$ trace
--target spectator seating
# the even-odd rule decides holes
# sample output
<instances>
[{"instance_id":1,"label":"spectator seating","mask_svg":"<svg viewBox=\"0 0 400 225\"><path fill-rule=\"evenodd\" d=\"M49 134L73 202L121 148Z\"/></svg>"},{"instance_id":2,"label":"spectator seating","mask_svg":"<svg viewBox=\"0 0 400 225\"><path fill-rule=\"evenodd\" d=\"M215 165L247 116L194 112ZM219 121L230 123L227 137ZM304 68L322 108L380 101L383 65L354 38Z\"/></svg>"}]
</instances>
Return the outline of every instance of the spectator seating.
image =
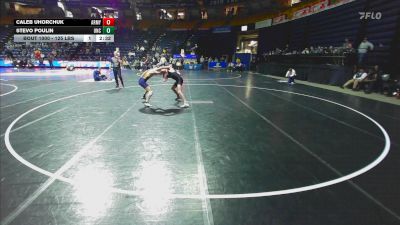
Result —
<instances>
[{"instance_id":1,"label":"spectator seating","mask_svg":"<svg viewBox=\"0 0 400 225\"><path fill-rule=\"evenodd\" d=\"M390 58L390 49L393 43L393 38L396 34L396 24L400 15L399 3L397 1L385 0L370 1L370 8L368 11L376 12L380 12L382 16L380 20L367 20L367 25L365 35L368 37L369 41L373 43L375 47L374 51L371 51L367 59L370 64L375 64L382 65L387 63Z\"/></svg>"}]
</instances>

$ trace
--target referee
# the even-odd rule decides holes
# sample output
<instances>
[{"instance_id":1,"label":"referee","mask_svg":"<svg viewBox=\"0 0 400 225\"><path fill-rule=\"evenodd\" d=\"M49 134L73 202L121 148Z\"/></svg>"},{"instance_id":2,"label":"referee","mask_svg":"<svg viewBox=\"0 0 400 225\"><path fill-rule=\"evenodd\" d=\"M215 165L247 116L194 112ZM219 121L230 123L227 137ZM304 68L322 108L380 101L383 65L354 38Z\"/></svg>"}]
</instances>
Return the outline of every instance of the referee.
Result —
<instances>
[{"instance_id":1,"label":"referee","mask_svg":"<svg viewBox=\"0 0 400 225\"><path fill-rule=\"evenodd\" d=\"M123 88L124 86L124 84L123 79L121 73L121 62L119 48L115 48L117 49L114 52L114 57L112 57L111 62L113 70L115 80L116 84L116 88L120 88L119 87L118 77L120 80Z\"/></svg>"}]
</instances>

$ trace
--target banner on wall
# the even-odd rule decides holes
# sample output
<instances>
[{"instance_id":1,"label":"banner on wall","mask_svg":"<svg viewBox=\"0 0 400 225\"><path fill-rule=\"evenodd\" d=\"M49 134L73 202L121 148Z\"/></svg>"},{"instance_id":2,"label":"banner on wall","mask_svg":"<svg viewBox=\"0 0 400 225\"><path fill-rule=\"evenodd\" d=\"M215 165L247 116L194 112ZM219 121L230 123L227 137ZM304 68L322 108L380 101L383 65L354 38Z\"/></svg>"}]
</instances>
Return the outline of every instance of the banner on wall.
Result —
<instances>
[{"instance_id":1,"label":"banner on wall","mask_svg":"<svg viewBox=\"0 0 400 225\"><path fill-rule=\"evenodd\" d=\"M64 61L54 60L53 62L53 66L56 67L66 67L69 65L73 65L74 67L85 68L109 67L110 67L111 63L107 61ZM0 67L13 67L12 61L0 59ZM44 60L42 65L40 65L38 60L37 60L33 63L35 67L41 66L50 67L48 60Z\"/></svg>"},{"instance_id":2,"label":"banner on wall","mask_svg":"<svg viewBox=\"0 0 400 225\"><path fill-rule=\"evenodd\" d=\"M330 4L329 2L330 5L335 7L336 6L344 4L355 1L356 0L330 0Z\"/></svg>"},{"instance_id":3,"label":"banner on wall","mask_svg":"<svg viewBox=\"0 0 400 225\"><path fill-rule=\"evenodd\" d=\"M287 17L285 13L284 15L283 15L273 18L273 22L272 20L273 25L279 24L282 23L287 22Z\"/></svg>"},{"instance_id":4,"label":"banner on wall","mask_svg":"<svg viewBox=\"0 0 400 225\"><path fill-rule=\"evenodd\" d=\"M310 9L310 7L307 7L300 9L294 12L293 15L293 19L296 19L307 16L311 14Z\"/></svg>"},{"instance_id":5,"label":"banner on wall","mask_svg":"<svg viewBox=\"0 0 400 225\"><path fill-rule=\"evenodd\" d=\"M107 67L111 67L111 63L107 61L53 61L53 64L54 66L65 67L69 65L73 65L74 67L87 68ZM45 65L48 66L49 66L48 61L45 60Z\"/></svg>"},{"instance_id":6,"label":"banner on wall","mask_svg":"<svg viewBox=\"0 0 400 225\"><path fill-rule=\"evenodd\" d=\"M202 68L202 64L184 64L184 69L187 70L201 70Z\"/></svg>"},{"instance_id":7,"label":"banner on wall","mask_svg":"<svg viewBox=\"0 0 400 225\"><path fill-rule=\"evenodd\" d=\"M329 4L329 0L322 0L312 5L298 10L293 13L293 19L296 19L311 15L315 13L317 13L326 10L330 8ZM349 0L342 0L345 1L351 1Z\"/></svg>"},{"instance_id":8,"label":"banner on wall","mask_svg":"<svg viewBox=\"0 0 400 225\"><path fill-rule=\"evenodd\" d=\"M227 63L223 61L221 62L209 62L208 67L210 69L216 69L225 68L227 67Z\"/></svg>"},{"instance_id":9,"label":"banner on wall","mask_svg":"<svg viewBox=\"0 0 400 225\"><path fill-rule=\"evenodd\" d=\"M328 9L329 4L329 0L323 0L315 4L310 7L310 11L311 13L315 13L326 10L327 9Z\"/></svg>"},{"instance_id":10,"label":"banner on wall","mask_svg":"<svg viewBox=\"0 0 400 225\"><path fill-rule=\"evenodd\" d=\"M268 19L266 20L260 21L255 23L255 29L259 29L261 28L268 27L272 26L272 19Z\"/></svg>"},{"instance_id":11,"label":"banner on wall","mask_svg":"<svg viewBox=\"0 0 400 225\"><path fill-rule=\"evenodd\" d=\"M226 26L222 27L217 27L213 29L213 33L227 33L231 32L231 27L229 26Z\"/></svg>"},{"instance_id":12,"label":"banner on wall","mask_svg":"<svg viewBox=\"0 0 400 225\"><path fill-rule=\"evenodd\" d=\"M184 57L184 59L197 59L197 56L192 54L185 54ZM178 59L178 58L182 58L182 55L178 54L174 54L173 57L173 58Z\"/></svg>"}]
</instances>

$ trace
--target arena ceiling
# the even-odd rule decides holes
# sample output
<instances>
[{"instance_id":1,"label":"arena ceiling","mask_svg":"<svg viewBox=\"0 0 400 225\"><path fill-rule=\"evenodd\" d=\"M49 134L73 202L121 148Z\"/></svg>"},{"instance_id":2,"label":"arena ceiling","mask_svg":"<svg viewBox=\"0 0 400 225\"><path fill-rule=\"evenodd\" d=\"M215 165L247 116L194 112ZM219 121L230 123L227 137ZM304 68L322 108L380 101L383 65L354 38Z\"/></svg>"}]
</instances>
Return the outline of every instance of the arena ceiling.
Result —
<instances>
[{"instance_id":1,"label":"arena ceiling","mask_svg":"<svg viewBox=\"0 0 400 225\"><path fill-rule=\"evenodd\" d=\"M61 0L68 8L71 12L78 17L82 17L86 16L88 10L92 7L109 7L120 11L120 16L135 17L136 12L142 13L144 19L154 19L151 15L155 13L155 11L162 9L174 9L185 10L187 13L187 19L199 19L199 14L200 10L207 10L209 18L220 18L224 16L223 14L224 8L234 5L240 7L240 16L246 16L264 12L276 12L286 7L289 0L83 0ZM6 0L2 2L11 3L16 2L35 7L46 7L48 8L57 7L57 0ZM304 0L301 2L308 1L310 0Z\"/></svg>"},{"instance_id":2,"label":"arena ceiling","mask_svg":"<svg viewBox=\"0 0 400 225\"><path fill-rule=\"evenodd\" d=\"M255 9L270 9L271 7L275 7L282 6L286 0L218 0L83 0L60 0L70 7L92 6L97 7L117 7L122 10L123 9L128 9L134 6L145 9L146 8L156 8L160 7L167 8L190 7L188 8L205 7L215 7L234 4L239 4L243 6ZM3 2L16 2L28 5L36 6L53 5L57 4L57 0L6 0Z\"/></svg>"}]
</instances>

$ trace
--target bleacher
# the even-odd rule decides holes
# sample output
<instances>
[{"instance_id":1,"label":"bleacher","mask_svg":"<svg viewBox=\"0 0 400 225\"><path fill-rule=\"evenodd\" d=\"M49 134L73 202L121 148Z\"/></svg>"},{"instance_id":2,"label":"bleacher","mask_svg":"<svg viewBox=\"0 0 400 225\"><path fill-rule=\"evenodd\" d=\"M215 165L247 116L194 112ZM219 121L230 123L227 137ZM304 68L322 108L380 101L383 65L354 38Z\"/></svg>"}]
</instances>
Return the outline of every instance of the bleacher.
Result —
<instances>
[{"instance_id":1,"label":"bleacher","mask_svg":"<svg viewBox=\"0 0 400 225\"><path fill-rule=\"evenodd\" d=\"M258 52L261 54L277 48L283 49L300 50L312 46L342 46L345 38L349 38L356 49L364 36L375 45L375 49L368 54L368 64L377 64L382 65L390 63L392 49L399 45L395 40L399 17L399 1L387 0L378 0L372 1L359 0L316 14L259 30ZM202 30L225 25L229 22L234 25L238 21L247 21L234 18L230 21L222 20L192 21L180 21L175 25L170 24L169 28L187 28L199 23L198 31L177 31L161 29L148 29L149 27L168 24L168 21L151 22L145 31L126 29L116 30L115 43L93 43L88 46L84 43L80 43L76 46L71 44L60 57L69 54L72 59L90 60L109 59L116 47L120 48L121 54L124 56L136 46L143 46L148 50L155 46L168 49L175 53L179 53L180 48L188 49L187 42L192 46L197 43L200 47L197 52L208 56L220 56L221 53L230 55L234 53L236 40L235 33L215 34L208 30ZM379 20L360 20L359 11L381 12L383 17ZM0 27L0 43L5 43L12 38L11 33L12 28ZM40 49L45 55L51 51L51 47L45 45ZM14 48L13 54L18 57L22 49ZM147 21L139 21L136 28L141 27ZM0 57L4 57L4 45L2 49ZM94 53L97 48L101 50L99 54ZM86 48L91 48L87 53Z\"/></svg>"},{"instance_id":2,"label":"bleacher","mask_svg":"<svg viewBox=\"0 0 400 225\"><path fill-rule=\"evenodd\" d=\"M159 38L155 43L155 45L160 47L162 49L169 49L173 51L174 53L178 53L180 49L179 48L183 46L186 39L188 35L188 31L170 31L166 32L162 35Z\"/></svg>"},{"instance_id":3,"label":"bleacher","mask_svg":"<svg viewBox=\"0 0 400 225\"><path fill-rule=\"evenodd\" d=\"M12 29L10 27L6 26L0 26L0 58L4 58L5 56L5 50L4 52L5 43L8 42L8 41L12 34Z\"/></svg>"},{"instance_id":4,"label":"bleacher","mask_svg":"<svg viewBox=\"0 0 400 225\"><path fill-rule=\"evenodd\" d=\"M353 44L353 48L357 49L360 42L365 36L375 46L374 50L369 52L367 59L367 63L371 65L375 64L386 65L390 62L390 49L395 47L396 26L400 12L399 1L383 0L370 1L362 0L358 0L351 3L342 5L329 10L325 11L306 17L270 27L261 29L259 35L259 47L258 52L261 54L277 48L284 49L288 43L290 49L295 50L301 50L306 47L315 46L331 46L338 47L343 45L345 38L349 38ZM359 12L366 12L381 12L383 17L379 20L370 19L361 21Z\"/></svg>"},{"instance_id":5,"label":"bleacher","mask_svg":"<svg viewBox=\"0 0 400 225\"><path fill-rule=\"evenodd\" d=\"M7 26L0 26L0 42L1 46L0 47L3 45L10 36L12 32L12 29Z\"/></svg>"},{"instance_id":6,"label":"bleacher","mask_svg":"<svg viewBox=\"0 0 400 225\"><path fill-rule=\"evenodd\" d=\"M372 43L374 43L375 47L374 51L370 52L369 59L368 59L370 63L382 65L388 63L390 59L390 48L395 48L394 38L396 30L396 24L399 19L400 9L400 5L398 1L386 0L377 0L370 2L370 7L367 11L376 12L381 12L382 16L380 20L368 20L366 27L365 34Z\"/></svg>"},{"instance_id":7,"label":"bleacher","mask_svg":"<svg viewBox=\"0 0 400 225\"><path fill-rule=\"evenodd\" d=\"M160 37L161 31L143 31L121 30L116 32L114 43L80 43L76 44L72 43L33 43L27 46L25 43L12 43L12 28L8 28L2 27L5 29L1 29L0 38L4 44L11 41L13 47L11 52L15 58L20 58L32 54L35 49L39 48L42 53L46 56L55 49L58 53L56 57L57 59L88 60L108 60L113 54L116 47L119 47L122 55L126 56L130 50L133 50L135 46L144 46L147 50L152 44L159 35ZM6 46L3 46L0 51L0 57L5 59ZM96 48L100 49L100 53L96 54ZM147 40L148 45L144 44L145 40ZM176 38L176 34L173 34L173 38Z\"/></svg>"},{"instance_id":8,"label":"bleacher","mask_svg":"<svg viewBox=\"0 0 400 225\"><path fill-rule=\"evenodd\" d=\"M292 31L290 34L290 38L288 44L290 48L297 49L305 49L303 48L308 47L307 45L307 41L304 40L304 38L307 34L307 23L306 19L301 19L295 22L297 23L291 27Z\"/></svg>"},{"instance_id":9,"label":"bleacher","mask_svg":"<svg viewBox=\"0 0 400 225\"><path fill-rule=\"evenodd\" d=\"M260 54L278 48L282 49L284 48L286 44L290 43L290 40L291 32L293 32L293 29L291 29L293 23L297 23L294 25L297 25L298 21L295 21L275 26L265 29L261 29L259 33L259 47L258 51Z\"/></svg>"},{"instance_id":10,"label":"bleacher","mask_svg":"<svg viewBox=\"0 0 400 225\"><path fill-rule=\"evenodd\" d=\"M145 40L150 41L154 39L159 33L143 32L128 30L121 30L116 32L115 37L114 43L102 43L80 44L80 45L76 55L74 55L74 59L89 60L107 60L112 57L116 47L119 47L122 55L126 56L130 50L131 50L137 45L142 46ZM98 55L95 52L97 48L101 51ZM89 54L86 53L86 48L90 48Z\"/></svg>"},{"instance_id":11,"label":"bleacher","mask_svg":"<svg viewBox=\"0 0 400 225\"><path fill-rule=\"evenodd\" d=\"M360 0L352 3L343 5L305 18L307 20L308 38L309 45L314 46L341 46L344 42L344 38L349 38L353 43L354 48L354 41L359 42L361 37L359 37L360 27L363 21L360 18L359 12L364 11L365 0Z\"/></svg>"}]
</instances>

